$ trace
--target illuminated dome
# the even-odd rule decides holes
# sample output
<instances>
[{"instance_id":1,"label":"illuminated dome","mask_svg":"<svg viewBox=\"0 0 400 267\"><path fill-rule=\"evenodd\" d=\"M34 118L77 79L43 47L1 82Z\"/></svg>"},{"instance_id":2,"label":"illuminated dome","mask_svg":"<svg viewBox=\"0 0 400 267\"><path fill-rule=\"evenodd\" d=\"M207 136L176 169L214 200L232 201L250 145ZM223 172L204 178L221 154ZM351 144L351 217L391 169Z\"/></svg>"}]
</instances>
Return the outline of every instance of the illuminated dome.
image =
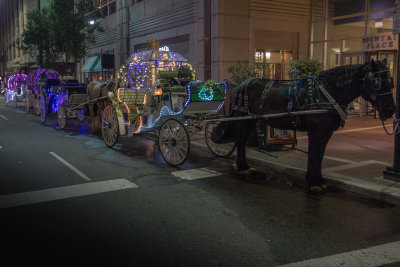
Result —
<instances>
[{"instance_id":1,"label":"illuminated dome","mask_svg":"<svg viewBox=\"0 0 400 267\"><path fill-rule=\"evenodd\" d=\"M192 66L189 62L187 58L180 54L172 51L147 50L145 51L132 54L118 72L118 78L125 82L125 87L129 87L133 89L150 88L154 87L159 82L157 81L161 78L159 74L167 72L172 75L176 74L176 79L185 78L187 80L189 72L190 80L195 80L195 73Z\"/></svg>"}]
</instances>

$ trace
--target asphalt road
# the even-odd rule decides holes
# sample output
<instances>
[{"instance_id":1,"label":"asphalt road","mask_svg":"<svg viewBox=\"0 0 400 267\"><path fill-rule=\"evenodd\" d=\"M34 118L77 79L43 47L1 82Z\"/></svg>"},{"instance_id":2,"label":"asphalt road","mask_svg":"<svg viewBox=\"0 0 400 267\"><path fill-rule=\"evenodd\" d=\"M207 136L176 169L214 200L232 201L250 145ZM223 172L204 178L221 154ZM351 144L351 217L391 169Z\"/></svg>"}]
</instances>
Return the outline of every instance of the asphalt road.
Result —
<instances>
[{"instance_id":1,"label":"asphalt road","mask_svg":"<svg viewBox=\"0 0 400 267\"><path fill-rule=\"evenodd\" d=\"M107 148L99 137L90 133L89 122L72 121L65 131L59 130L55 117L49 119L46 125L41 125L39 117L25 113L23 103L17 108L4 106L4 97L0 97L0 266L227 266L275 266L293 263L298 266L322 266L330 263L334 266L400 266L400 208L340 191L332 191L322 196L307 195L301 188L291 186L278 174L267 174L267 180L244 179L236 174L232 159L218 159L207 152L192 146L190 158L179 168L170 167L163 160L152 138L141 136L121 139L114 149Z\"/></svg>"}]
</instances>

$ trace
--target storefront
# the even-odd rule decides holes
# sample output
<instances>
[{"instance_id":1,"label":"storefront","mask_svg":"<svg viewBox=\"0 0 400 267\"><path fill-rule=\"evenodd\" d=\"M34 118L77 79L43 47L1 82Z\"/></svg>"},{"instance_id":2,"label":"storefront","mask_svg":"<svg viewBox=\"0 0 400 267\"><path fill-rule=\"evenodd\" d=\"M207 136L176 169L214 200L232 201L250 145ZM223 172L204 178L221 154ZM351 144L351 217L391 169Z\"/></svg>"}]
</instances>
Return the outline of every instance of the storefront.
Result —
<instances>
[{"instance_id":1,"label":"storefront","mask_svg":"<svg viewBox=\"0 0 400 267\"><path fill-rule=\"evenodd\" d=\"M396 61L397 57L397 38L391 34L393 21L393 6L396 0L312 0L311 15L311 57L323 63L325 69L351 64L360 64L372 59L382 60L386 58L391 73L396 85L397 79L396 75L397 67ZM360 98L351 106L353 114L364 115L370 113L371 107Z\"/></svg>"}]
</instances>

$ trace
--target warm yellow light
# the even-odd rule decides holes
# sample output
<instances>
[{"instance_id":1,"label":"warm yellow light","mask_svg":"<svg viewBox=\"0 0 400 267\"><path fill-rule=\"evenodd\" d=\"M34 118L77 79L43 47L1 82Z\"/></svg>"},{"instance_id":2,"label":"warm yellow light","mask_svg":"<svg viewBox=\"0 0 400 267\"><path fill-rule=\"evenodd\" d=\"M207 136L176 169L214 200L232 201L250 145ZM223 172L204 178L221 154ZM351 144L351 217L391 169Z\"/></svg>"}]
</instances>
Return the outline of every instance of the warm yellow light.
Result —
<instances>
[{"instance_id":1,"label":"warm yellow light","mask_svg":"<svg viewBox=\"0 0 400 267\"><path fill-rule=\"evenodd\" d=\"M269 60L271 57L271 52L266 52L265 55L267 60Z\"/></svg>"},{"instance_id":2,"label":"warm yellow light","mask_svg":"<svg viewBox=\"0 0 400 267\"><path fill-rule=\"evenodd\" d=\"M154 91L154 95L162 95L163 91L162 93L162 88L155 88Z\"/></svg>"}]
</instances>

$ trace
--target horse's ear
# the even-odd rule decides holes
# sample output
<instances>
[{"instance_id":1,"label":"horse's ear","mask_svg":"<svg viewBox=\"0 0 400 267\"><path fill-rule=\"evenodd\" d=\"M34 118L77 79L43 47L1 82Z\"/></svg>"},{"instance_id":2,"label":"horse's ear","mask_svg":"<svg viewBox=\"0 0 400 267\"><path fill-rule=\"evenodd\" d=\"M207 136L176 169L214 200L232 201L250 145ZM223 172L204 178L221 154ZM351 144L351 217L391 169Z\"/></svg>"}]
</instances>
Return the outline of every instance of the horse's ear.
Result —
<instances>
[{"instance_id":1,"label":"horse's ear","mask_svg":"<svg viewBox=\"0 0 400 267\"><path fill-rule=\"evenodd\" d=\"M378 65L372 58L370 64L371 64L372 70L374 70L378 69Z\"/></svg>"}]
</instances>

